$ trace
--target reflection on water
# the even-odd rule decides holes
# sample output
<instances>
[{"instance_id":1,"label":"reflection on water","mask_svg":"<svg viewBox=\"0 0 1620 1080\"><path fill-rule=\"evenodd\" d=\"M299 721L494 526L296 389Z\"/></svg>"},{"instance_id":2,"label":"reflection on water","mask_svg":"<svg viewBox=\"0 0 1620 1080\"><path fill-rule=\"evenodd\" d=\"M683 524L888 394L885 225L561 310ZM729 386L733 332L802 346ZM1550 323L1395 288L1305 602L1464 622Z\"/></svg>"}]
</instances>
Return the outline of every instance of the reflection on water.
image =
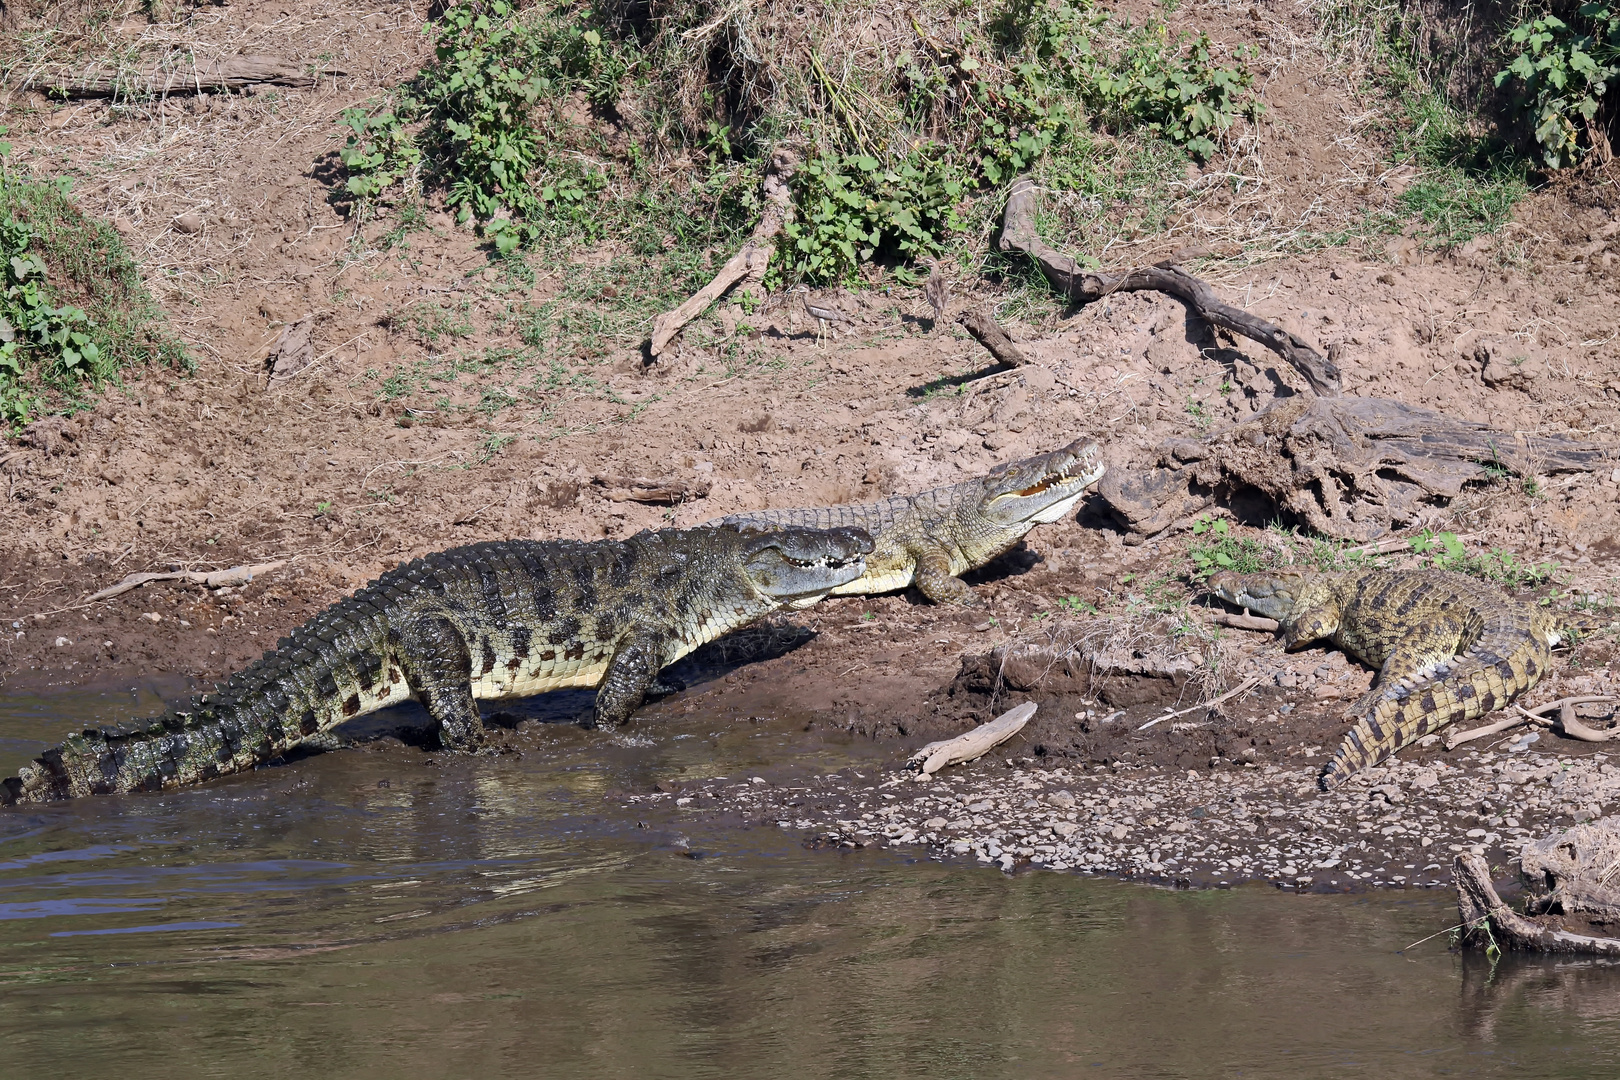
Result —
<instances>
[{"instance_id":1,"label":"reflection on water","mask_svg":"<svg viewBox=\"0 0 1620 1080\"><path fill-rule=\"evenodd\" d=\"M1494 970L1432 942L1404 956L1398 949L1447 925L1452 906L1432 895L1290 896L1262 890L1179 894L1107 881L916 862L885 852L811 853L776 828L706 833L621 811L610 792L682 775L835 766L834 750L804 748L791 725L730 725L685 718L619 741L562 725L523 734L521 754L450 760L386 741L174 795L103 799L0 815L0 1024L6 1058L39 1075L211 1076L566 1077L1434 1076L1613 1076L1620 1065L1620 969L1588 965L1503 963ZM0 699L0 769L91 718L120 719L104 699Z\"/></svg>"}]
</instances>

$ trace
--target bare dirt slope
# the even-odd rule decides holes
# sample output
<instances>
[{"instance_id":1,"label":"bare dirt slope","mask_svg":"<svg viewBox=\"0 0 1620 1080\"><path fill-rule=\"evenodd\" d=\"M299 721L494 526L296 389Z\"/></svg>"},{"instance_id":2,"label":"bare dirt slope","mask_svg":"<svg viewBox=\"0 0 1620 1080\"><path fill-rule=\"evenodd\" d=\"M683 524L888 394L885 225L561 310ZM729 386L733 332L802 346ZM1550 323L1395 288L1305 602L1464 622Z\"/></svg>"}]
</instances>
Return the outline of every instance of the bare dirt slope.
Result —
<instances>
[{"instance_id":1,"label":"bare dirt slope","mask_svg":"<svg viewBox=\"0 0 1620 1080\"><path fill-rule=\"evenodd\" d=\"M1256 345L1217 348L1177 301L1149 294L1120 295L1076 313L1018 303L1003 310L1033 366L979 377L984 354L955 327L935 324L918 291L880 280L862 294L825 295L855 320L827 342L791 301L751 312L725 304L650 370L635 343L648 327L566 339L583 343L568 363L521 360L537 315L586 325L619 304L611 248L565 252L526 279L501 270L476 238L430 208L420 230L396 232L389 221L358 228L334 206L339 111L410 75L425 56L415 8L247 0L164 27L130 16L128 35L189 35L202 56L261 51L345 69L309 90L276 89L116 109L13 91L4 109L19 156L41 172L76 176L80 204L115 221L198 365L195 374L139 373L88 412L0 448L6 517L0 551L0 672L11 683L96 683L154 669L212 680L255 656L312 613L403 558L497 536L597 538L701 521L736 510L857 500L959 480L1002 461L1090 435L1118 468L1148 460L1166 436L1199 434L1253 414L1300 381ZM1335 355L1350 393L1397 398L1519 431L1620 441L1620 319L1611 296L1620 252L1620 203L1606 174L1579 176L1530 195L1501 234L1446 251L1401 234L1340 248L1290 243L1316 216L1386 210L1403 177L1363 133L1368 100L1352 72L1309 50L1310 26L1279 7L1264 36L1270 123L1188 184L1222 189L1169 230L1097 254L1119 265L1196 243L1234 252L1193 264L1228 297ZM797 620L820 636L653 709L796 707L868 735L909 740L983 716L989 703L940 704L966 653L1033 631L1069 597L1119 615L1156 579L1185 596L1187 525L1135 546L1094 502L978 577L984 612L940 611L907 596L829 601ZM1568 589L1602 597L1620 590L1620 470L1526 484L1512 477L1473 490L1423 523L1532 560L1556 560ZM1287 697L1325 728L1339 723L1313 691L1323 656L1287 658L1258 639L1244 643L1250 668L1290 677L1239 710L1262 715ZM276 559L288 565L238 590L156 583L99 604L83 598L135 570L224 567ZM282 327L313 314L313 363L290 379L269 381L264 358ZM707 497L668 508L615 499L621 476L709 484ZM1530 358L1511 380L1485 385L1476 347L1489 338L1516 341ZM1606 644L1596 642L1573 678L1611 687ZM959 282L960 303L1009 300L999 285ZM1078 732L1043 732L1052 752L1091 756ZM1274 741L1278 760L1327 738L1304 729ZM566 310L544 305L587 276L596 291ZM1212 8L1186 17L1236 35ZM1256 186L1218 184L1237 169Z\"/></svg>"}]
</instances>

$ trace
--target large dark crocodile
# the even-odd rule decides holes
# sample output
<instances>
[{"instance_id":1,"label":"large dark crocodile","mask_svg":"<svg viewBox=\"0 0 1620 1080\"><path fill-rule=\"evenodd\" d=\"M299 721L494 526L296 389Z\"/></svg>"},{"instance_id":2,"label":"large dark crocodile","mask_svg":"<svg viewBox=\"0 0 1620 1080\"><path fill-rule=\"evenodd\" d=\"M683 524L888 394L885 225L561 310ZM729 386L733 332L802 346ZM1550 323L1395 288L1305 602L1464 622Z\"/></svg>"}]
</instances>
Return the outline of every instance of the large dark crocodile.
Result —
<instances>
[{"instance_id":1,"label":"large dark crocodile","mask_svg":"<svg viewBox=\"0 0 1620 1080\"><path fill-rule=\"evenodd\" d=\"M754 531L725 526L642 533L622 542L504 541L455 548L403 564L296 629L261 659L185 707L134 730L88 730L47 751L0 787L0 802L40 802L83 795L167 789L250 768L325 733L345 720L414 697L425 707L447 749L471 750L484 739L477 700L527 696L560 688L599 686L594 713L596 723L622 724L655 687L657 671L693 649L780 608L805 606L862 574L872 539L859 529Z\"/></svg>"},{"instance_id":2,"label":"large dark crocodile","mask_svg":"<svg viewBox=\"0 0 1620 1080\"><path fill-rule=\"evenodd\" d=\"M1333 573L1277 572L1245 575L1222 571L1209 578L1208 590L1225 600L1282 622L1285 647L1292 652L1324 637L1357 658L1380 668L1372 688L1348 710L1355 723L1321 776L1322 786L1329 790L1361 770L1372 767L1415 740L1453 722L1473 719L1505 706L1533 686L1549 668L1551 649L1561 640L1552 618L1542 610L1513 600L1489 585L1458 573L1428 570Z\"/></svg>"},{"instance_id":3,"label":"large dark crocodile","mask_svg":"<svg viewBox=\"0 0 1620 1080\"><path fill-rule=\"evenodd\" d=\"M1056 451L999 466L981 478L863 505L754 511L730 515L720 522L754 527L861 528L872 535L876 547L866 560L867 572L856 580L832 590L832 595L870 594L896 590L915 584L924 595L938 603L977 604L974 594L958 575L983 565L1015 546L1035 525L1059 521L1104 473L1097 445L1078 441Z\"/></svg>"}]
</instances>

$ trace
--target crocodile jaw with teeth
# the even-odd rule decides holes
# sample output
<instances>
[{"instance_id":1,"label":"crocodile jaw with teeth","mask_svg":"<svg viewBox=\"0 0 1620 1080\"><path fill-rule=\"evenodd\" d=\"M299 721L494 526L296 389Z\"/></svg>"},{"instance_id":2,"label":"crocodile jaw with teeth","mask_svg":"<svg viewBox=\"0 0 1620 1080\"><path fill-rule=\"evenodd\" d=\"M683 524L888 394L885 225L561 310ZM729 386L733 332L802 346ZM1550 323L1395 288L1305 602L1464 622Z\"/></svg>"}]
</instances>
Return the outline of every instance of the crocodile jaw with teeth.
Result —
<instances>
[{"instance_id":1,"label":"crocodile jaw with teeth","mask_svg":"<svg viewBox=\"0 0 1620 1080\"><path fill-rule=\"evenodd\" d=\"M913 584L935 602L975 605L977 599L958 575L985 564L1015 546L1036 525L1056 522L1067 516L1104 471L1097 445L1078 441L1059 450L999 466L981 478L879 502L848 506L757 511L728 516L724 523L766 528L790 525L812 528L855 526L871 533L876 549L866 558L867 571L860 579L832 590L832 595L870 594L897 590Z\"/></svg>"}]
</instances>

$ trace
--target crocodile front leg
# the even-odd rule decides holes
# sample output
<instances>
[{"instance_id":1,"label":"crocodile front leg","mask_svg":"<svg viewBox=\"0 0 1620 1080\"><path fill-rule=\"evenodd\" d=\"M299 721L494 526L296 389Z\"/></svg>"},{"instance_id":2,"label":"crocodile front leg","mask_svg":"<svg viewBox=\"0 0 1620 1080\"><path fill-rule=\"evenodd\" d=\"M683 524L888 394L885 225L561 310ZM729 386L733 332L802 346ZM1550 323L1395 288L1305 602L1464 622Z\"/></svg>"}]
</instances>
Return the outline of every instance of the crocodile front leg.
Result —
<instances>
[{"instance_id":1,"label":"crocodile front leg","mask_svg":"<svg viewBox=\"0 0 1620 1080\"><path fill-rule=\"evenodd\" d=\"M400 635L396 648L401 670L410 690L438 726L441 743L446 749L470 753L484 741L484 730L477 704L472 695L472 665L470 651L461 633L449 619L443 616L430 616L413 621Z\"/></svg>"},{"instance_id":2,"label":"crocodile front leg","mask_svg":"<svg viewBox=\"0 0 1620 1080\"><path fill-rule=\"evenodd\" d=\"M914 553L916 565L913 576L913 582L921 593L936 603L973 607L982 605L980 601L967 584L950 573L950 560L944 552L939 550L930 550Z\"/></svg>"},{"instance_id":3,"label":"crocodile front leg","mask_svg":"<svg viewBox=\"0 0 1620 1080\"><path fill-rule=\"evenodd\" d=\"M631 632L619 645L599 685L593 716L586 726L616 726L624 724L649 696L670 690L655 680L659 670L663 665L663 636L656 631L640 629Z\"/></svg>"}]
</instances>

